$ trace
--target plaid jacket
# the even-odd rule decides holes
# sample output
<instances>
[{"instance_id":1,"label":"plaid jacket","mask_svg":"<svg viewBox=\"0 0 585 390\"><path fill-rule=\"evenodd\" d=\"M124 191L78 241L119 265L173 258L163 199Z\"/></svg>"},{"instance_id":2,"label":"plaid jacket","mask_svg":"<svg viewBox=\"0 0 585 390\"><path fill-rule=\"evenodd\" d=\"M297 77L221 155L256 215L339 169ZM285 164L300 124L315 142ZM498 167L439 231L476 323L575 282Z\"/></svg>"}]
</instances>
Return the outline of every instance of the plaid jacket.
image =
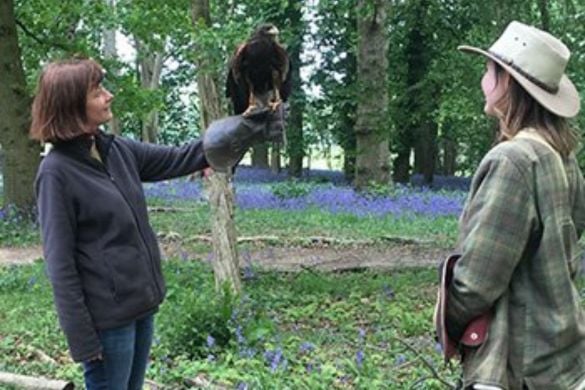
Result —
<instances>
[{"instance_id":1,"label":"plaid jacket","mask_svg":"<svg viewBox=\"0 0 585 390\"><path fill-rule=\"evenodd\" d=\"M561 390L574 389L585 377L585 315L575 283L580 261L578 240L585 227L585 183L574 156L564 160L567 183L556 154L545 145L529 139L515 139L500 144L492 149L484 158L475 174L468 199L460 220L460 234L458 248L462 256L455 267L453 280L448 293L447 326L451 336L458 340L468 322L481 313L492 310L494 315L487 340L479 349L463 351L463 374L465 387L478 383L500 386L505 389L522 389L524 385L531 389Z\"/></svg>"}]
</instances>

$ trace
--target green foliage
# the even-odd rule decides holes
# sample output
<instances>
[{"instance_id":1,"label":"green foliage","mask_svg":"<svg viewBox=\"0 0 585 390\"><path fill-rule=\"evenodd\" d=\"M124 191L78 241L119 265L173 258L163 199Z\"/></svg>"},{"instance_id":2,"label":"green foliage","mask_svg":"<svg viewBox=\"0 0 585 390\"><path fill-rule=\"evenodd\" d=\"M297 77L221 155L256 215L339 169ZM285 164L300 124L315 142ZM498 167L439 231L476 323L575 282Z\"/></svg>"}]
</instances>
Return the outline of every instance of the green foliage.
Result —
<instances>
[{"instance_id":1,"label":"green foliage","mask_svg":"<svg viewBox=\"0 0 585 390\"><path fill-rule=\"evenodd\" d=\"M396 189L395 186L389 183L385 184L382 184L374 182L370 182L365 188L364 191L370 195L374 197L383 197L392 196L395 192Z\"/></svg>"},{"instance_id":2,"label":"green foliage","mask_svg":"<svg viewBox=\"0 0 585 390\"><path fill-rule=\"evenodd\" d=\"M204 267L197 263L193 263L179 267L176 263L166 268L166 279L171 281L167 294L167 309L165 315L161 319L161 341L168 346L169 354L172 358L182 354L190 359L206 357L211 347L210 336L217 348L225 348L233 336L229 324L236 306L236 299L227 288L218 294L214 291L212 283L208 281L210 275Z\"/></svg>"},{"instance_id":3,"label":"green foliage","mask_svg":"<svg viewBox=\"0 0 585 390\"><path fill-rule=\"evenodd\" d=\"M337 274L306 272L295 274L261 273L245 282L246 297L241 298L235 306L210 304L206 307L198 303L200 319L188 317L183 311L192 313L187 296L220 301L214 294L213 278L209 267L198 262L173 260L164 264L169 295L157 316L152 358L147 377L172 388L181 388L186 380L201 375L212 383L209 387L222 386L233 388L245 383L250 388L368 388L379 387L400 389L408 387L428 373L416 354L404 347L400 340L406 341L437 367L441 358L434 348L431 321L436 279L435 270L419 270L389 273L372 272ZM0 367L9 371L72 380L78 385L82 384L80 367L66 358L66 347L52 306L50 289L40 264L15 268L0 268L0 350ZM197 322L209 323L210 312L230 306L234 308L228 326L232 337L228 344L207 346L207 336L214 328L203 329ZM191 358L187 353L195 351L177 343L175 332L186 332L191 324L205 332L199 354ZM40 362L31 351L31 346L60 361L58 365ZM453 379L457 372L440 368L442 377ZM426 381L425 388L439 388L435 381ZM28 287L31 276L39 278L32 287Z\"/></svg>"},{"instance_id":4,"label":"green foliage","mask_svg":"<svg viewBox=\"0 0 585 390\"><path fill-rule=\"evenodd\" d=\"M0 210L0 242L2 246L15 246L19 247L38 243L39 239L39 228L37 222L37 217L36 212L30 212L20 211L10 206Z\"/></svg>"},{"instance_id":5,"label":"green foliage","mask_svg":"<svg viewBox=\"0 0 585 390\"><path fill-rule=\"evenodd\" d=\"M308 183L300 181L294 180L287 180L289 181L279 182L271 185L270 187L273 194L279 198L283 199L294 198L298 197L305 196L310 193L314 186Z\"/></svg>"},{"instance_id":6,"label":"green foliage","mask_svg":"<svg viewBox=\"0 0 585 390\"><path fill-rule=\"evenodd\" d=\"M190 89L200 71L214 74L221 89L224 84L227 62L239 43L243 42L257 24L266 21L275 23L281 28L283 41L290 50L302 50L300 67L311 78L302 80L302 86L309 96L293 95L296 111L302 111L303 135L291 141L289 153L318 148L327 151L336 143L344 149L344 167L349 178L354 174L357 87L356 82L356 2L348 0L305 2L296 0L226 1L210 1L212 25L206 28L194 27L190 15L191 3L187 0L156 1L152 0L120 0L114 9L104 1L15 0L23 62L31 96L42 65L53 59L69 57L75 53L94 57L108 68L108 81L116 97L113 108L125 134L140 138L142 123L146 114L156 109L160 114L160 143L179 144L200 135L200 120L197 108L197 92ZM543 26L546 20L535 0L503 1L496 8L489 2L441 0L422 0L407 2L392 2L388 13L389 51L388 91L390 95L387 122L394 156L429 135L419 131L422 123L436 130L436 141L432 133L429 142L437 147L439 168L443 165L444 145L452 142L456 147L457 173L470 174L492 144L494 125L482 112L483 100L479 85L484 63L481 57L462 54L455 48L464 43L486 47L494 40L511 19ZM567 1L563 2L547 2L548 17L546 21L551 32L563 38L573 53L567 72L580 91L585 91L585 48L581 38L585 33L585 10L583 2ZM137 51L138 60L161 52L165 60L159 87L155 92L143 86L135 63L126 63L117 58L103 58L103 33L105 29L118 30L126 36ZM581 114L573 121L579 130L585 128L585 115ZM205 67L198 69L193 65L198 57L207 59ZM371 13L373 2L366 0L364 9ZM585 154L581 151L578 157L585 166Z\"/></svg>"},{"instance_id":7,"label":"green foliage","mask_svg":"<svg viewBox=\"0 0 585 390\"><path fill-rule=\"evenodd\" d=\"M291 211L277 210L238 210L235 216L238 233L243 236L270 235L286 237L331 236L343 239L370 239L375 240L387 236L393 236L418 239L433 242L440 247L451 247L455 242L457 234L457 219L453 217L441 217L433 218L421 216L412 216L406 215L401 217L387 216L383 217L375 216L366 216L360 217L349 214L333 214L320 210ZM181 236L186 238L210 232L208 206L185 203L175 206L189 208L194 211L182 213L180 219L173 213L151 213L151 221L156 232L180 232Z\"/></svg>"}]
</instances>

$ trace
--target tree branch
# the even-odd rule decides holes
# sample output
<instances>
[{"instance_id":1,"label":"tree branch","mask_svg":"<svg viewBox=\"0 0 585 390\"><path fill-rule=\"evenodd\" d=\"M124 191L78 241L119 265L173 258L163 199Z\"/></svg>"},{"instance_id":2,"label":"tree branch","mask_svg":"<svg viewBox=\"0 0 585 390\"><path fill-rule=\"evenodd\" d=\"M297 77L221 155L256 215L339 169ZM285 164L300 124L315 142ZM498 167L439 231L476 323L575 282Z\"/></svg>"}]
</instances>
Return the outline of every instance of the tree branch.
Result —
<instances>
[{"instance_id":1,"label":"tree branch","mask_svg":"<svg viewBox=\"0 0 585 390\"><path fill-rule=\"evenodd\" d=\"M57 48L63 50L67 52L72 52L71 48L67 46L60 43L47 41L40 38L30 30L19 20L15 18L16 25L28 36L41 45L46 46Z\"/></svg>"}]
</instances>

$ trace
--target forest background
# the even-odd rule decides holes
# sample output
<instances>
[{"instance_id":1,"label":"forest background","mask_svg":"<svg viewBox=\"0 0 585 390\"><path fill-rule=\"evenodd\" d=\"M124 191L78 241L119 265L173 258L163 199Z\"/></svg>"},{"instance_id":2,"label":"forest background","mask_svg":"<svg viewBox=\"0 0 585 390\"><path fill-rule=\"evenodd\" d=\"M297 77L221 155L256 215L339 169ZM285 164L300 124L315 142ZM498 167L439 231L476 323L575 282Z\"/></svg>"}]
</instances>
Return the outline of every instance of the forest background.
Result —
<instances>
[{"instance_id":1,"label":"forest background","mask_svg":"<svg viewBox=\"0 0 585 390\"><path fill-rule=\"evenodd\" d=\"M425 183L431 185L435 175L470 175L492 143L495 124L484 116L479 81L485 65L482 59L460 53L455 49L460 43L487 47L512 19L542 27L563 39L573 52L567 72L581 92L585 90L585 3L573 0L500 0L492 2L441 0L386 1L320 0L231 0L206 2L183 0L96 0L88 1L34 0L4 0L0 1L0 64L3 70L0 91L0 143L3 155L4 203L27 207L33 203L32 182L38 163L40 146L27 140L31 101L39 72L48 61L78 55L95 57L108 71L107 84L116 96L114 106L116 120L109 124L109 130L149 142L179 145L200 135L206 118L196 80L203 75L209 76L218 90L221 114L226 115L231 111L223 94L228 59L258 23L268 21L277 24L292 59L294 89L287 132L289 141L284 149L278 145L260 145L251 154L251 163L257 167L286 168L289 175L298 178L317 158L343 170L347 179L358 187L394 182L407 183L413 174L421 174ZM209 15L209 23L201 23L192 11L201 2ZM585 124L582 113L574 123L581 129Z\"/></svg>"}]
</instances>

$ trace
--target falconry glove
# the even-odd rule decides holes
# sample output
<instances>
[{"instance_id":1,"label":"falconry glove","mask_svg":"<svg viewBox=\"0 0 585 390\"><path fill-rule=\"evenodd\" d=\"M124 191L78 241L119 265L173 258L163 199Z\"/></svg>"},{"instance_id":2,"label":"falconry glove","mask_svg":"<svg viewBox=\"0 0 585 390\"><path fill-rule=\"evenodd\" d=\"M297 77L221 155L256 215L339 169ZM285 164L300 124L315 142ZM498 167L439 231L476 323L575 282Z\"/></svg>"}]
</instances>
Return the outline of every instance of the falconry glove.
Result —
<instances>
[{"instance_id":1,"label":"falconry glove","mask_svg":"<svg viewBox=\"0 0 585 390\"><path fill-rule=\"evenodd\" d=\"M284 104L280 104L274 111L268 107L264 107L253 110L245 116L239 115L226 117L212 122L205 132L203 139L203 147L206 158L211 167L218 172L227 172L237 165L251 146L267 141L274 141L279 142L283 140L286 109Z\"/></svg>"}]
</instances>

